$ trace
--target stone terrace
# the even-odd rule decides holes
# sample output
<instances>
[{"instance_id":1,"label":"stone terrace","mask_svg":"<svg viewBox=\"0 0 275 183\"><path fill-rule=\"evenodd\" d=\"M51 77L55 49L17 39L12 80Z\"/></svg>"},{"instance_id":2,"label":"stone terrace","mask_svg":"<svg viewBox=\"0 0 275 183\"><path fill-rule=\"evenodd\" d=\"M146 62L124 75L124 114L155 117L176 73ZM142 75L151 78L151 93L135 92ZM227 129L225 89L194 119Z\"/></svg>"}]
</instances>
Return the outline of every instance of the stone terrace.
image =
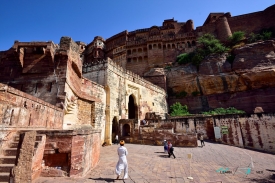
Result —
<instances>
[{"instance_id":1,"label":"stone terrace","mask_svg":"<svg viewBox=\"0 0 275 183\"><path fill-rule=\"evenodd\" d=\"M132 144L125 144L129 152L128 160L129 166L129 179L125 180L115 180L116 176L114 171L117 161L117 152L116 154L117 145L102 147L101 152L102 152L99 165L84 178L44 178L40 178L34 183L48 183L52 182L67 183L71 183L75 182L82 183L105 182L134 182L139 183L147 182L184 183L191 182L204 183L209 182L214 183L218 183L222 181L222 183L233 183L270 182L275 182L275 176L272 180L272 174L275 170L275 156L273 155L227 145L211 143L206 142L206 147L189 148L175 147L175 151L176 159L172 158L168 159L167 156L163 152L163 146L136 145ZM250 159L249 154L252 158L254 167L251 172L247 177L244 173L245 171L241 170L233 175L234 171L237 167L248 167L250 163ZM187 156L188 153L192 153L193 157L192 162L191 175L194 179L192 182L187 179L189 175L189 162ZM215 171L223 167L230 169L225 174Z\"/></svg>"}]
</instances>

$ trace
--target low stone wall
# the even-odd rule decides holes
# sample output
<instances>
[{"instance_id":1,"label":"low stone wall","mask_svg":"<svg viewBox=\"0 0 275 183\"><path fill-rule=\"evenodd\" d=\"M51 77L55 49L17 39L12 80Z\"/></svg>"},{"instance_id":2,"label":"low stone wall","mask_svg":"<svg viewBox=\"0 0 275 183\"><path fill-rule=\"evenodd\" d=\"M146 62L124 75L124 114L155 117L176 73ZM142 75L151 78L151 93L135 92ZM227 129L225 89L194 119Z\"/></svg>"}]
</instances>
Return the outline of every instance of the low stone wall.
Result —
<instances>
[{"instance_id":1,"label":"low stone wall","mask_svg":"<svg viewBox=\"0 0 275 183\"><path fill-rule=\"evenodd\" d=\"M163 140L166 140L170 142L175 146L180 147L197 147L197 137L196 133L176 133L174 132L174 128L175 124L171 123L158 122L160 123L150 123L150 125L144 125L140 126L138 131L133 131L130 136L125 136L120 138L122 139L129 143L143 144L150 145L163 145Z\"/></svg>"},{"instance_id":2,"label":"low stone wall","mask_svg":"<svg viewBox=\"0 0 275 183\"><path fill-rule=\"evenodd\" d=\"M74 130L50 131L40 131L38 132L47 135L43 161L44 159L45 165L44 169L42 172L41 176L48 177L68 176L73 177L82 177L86 175L88 171L92 169L98 164L99 160L101 141L100 142L101 134L100 130L95 130L90 127Z\"/></svg>"},{"instance_id":3,"label":"low stone wall","mask_svg":"<svg viewBox=\"0 0 275 183\"><path fill-rule=\"evenodd\" d=\"M263 151L271 153L275 153L275 134L273 133L275 129L275 114L271 113L267 114L261 113L262 114L244 115L245 114L240 115L234 114L209 116L199 115L189 116L174 118L165 121L165 124L168 125L172 122L175 133L182 131L186 128L188 132L193 132L199 134L203 134L205 139L220 142L225 144L248 148L256 150ZM214 129L214 128L216 128L216 133Z\"/></svg>"},{"instance_id":4,"label":"low stone wall","mask_svg":"<svg viewBox=\"0 0 275 183\"><path fill-rule=\"evenodd\" d=\"M6 128L8 127L15 128L22 128L31 127L42 128L61 129L63 121L63 110L52 105L37 98L25 93L8 86L0 83L0 127L2 126Z\"/></svg>"}]
</instances>

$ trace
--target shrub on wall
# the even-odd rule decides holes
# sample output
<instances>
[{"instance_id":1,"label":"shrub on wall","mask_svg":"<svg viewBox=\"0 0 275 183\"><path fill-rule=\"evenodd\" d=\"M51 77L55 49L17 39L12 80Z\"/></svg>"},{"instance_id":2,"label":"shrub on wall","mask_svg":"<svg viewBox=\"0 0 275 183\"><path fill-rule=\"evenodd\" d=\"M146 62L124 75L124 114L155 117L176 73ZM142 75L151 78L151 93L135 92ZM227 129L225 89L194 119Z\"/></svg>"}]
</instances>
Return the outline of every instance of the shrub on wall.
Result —
<instances>
[{"instance_id":1,"label":"shrub on wall","mask_svg":"<svg viewBox=\"0 0 275 183\"><path fill-rule=\"evenodd\" d=\"M248 37L248 42L251 43L261 40L268 40L272 38L274 33L270 30L262 30L261 33L257 34L253 33L250 33Z\"/></svg>"},{"instance_id":2,"label":"shrub on wall","mask_svg":"<svg viewBox=\"0 0 275 183\"><path fill-rule=\"evenodd\" d=\"M224 46L221 42L212 35L210 34L204 34L204 35L198 38L198 42L200 46L200 47L195 50L195 51L190 53L186 53L180 54L177 58L177 62L180 64L184 64L191 63L197 67L197 70L201 62L204 58L210 54L217 53L223 53L228 51L228 48Z\"/></svg>"},{"instance_id":3,"label":"shrub on wall","mask_svg":"<svg viewBox=\"0 0 275 183\"><path fill-rule=\"evenodd\" d=\"M188 109L187 105L182 106L179 102L178 102L174 103L174 104L170 106L170 111L171 111L170 115L173 116L182 116L189 115Z\"/></svg>"},{"instance_id":4,"label":"shrub on wall","mask_svg":"<svg viewBox=\"0 0 275 183\"><path fill-rule=\"evenodd\" d=\"M198 91L194 91L193 93L192 91L192 96L197 96L201 93Z\"/></svg>"},{"instance_id":5,"label":"shrub on wall","mask_svg":"<svg viewBox=\"0 0 275 183\"><path fill-rule=\"evenodd\" d=\"M244 114L245 112L241 110L237 110L237 109L233 107L230 107L226 109L222 108L217 108L213 110L207 112L203 112L203 114L210 115L215 115L230 114Z\"/></svg>"},{"instance_id":6,"label":"shrub on wall","mask_svg":"<svg viewBox=\"0 0 275 183\"><path fill-rule=\"evenodd\" d=\"M237 31L233 33L231 37L230 35L229 38L228 38L231 45L233 46L237 44L241 41L245 39L245 32L241 31Z\"/></svg>"},{"instance_id":7,"label":"shrub on wall","mask_svg":"<svg viewBox=\"0 0 275 183\"><path fill-rule=\"evenodd\" d=\"M186 91L182 91L178 93L176 93L176 97L178 98L182 98L186 96L187 96L187 92Z\"/></svg>"}]
</instances>

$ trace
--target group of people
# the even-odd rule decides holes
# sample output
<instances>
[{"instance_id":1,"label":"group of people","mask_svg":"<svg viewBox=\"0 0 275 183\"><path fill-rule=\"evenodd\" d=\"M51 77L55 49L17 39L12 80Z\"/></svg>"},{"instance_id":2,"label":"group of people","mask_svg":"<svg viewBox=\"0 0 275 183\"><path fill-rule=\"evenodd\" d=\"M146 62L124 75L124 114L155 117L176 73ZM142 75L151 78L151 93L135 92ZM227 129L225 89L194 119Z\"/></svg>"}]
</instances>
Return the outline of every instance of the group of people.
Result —
<instances>
[{"instance_id":1,"label":"group of people","mask_svg":"<svg viewBox=\"0 0 275 183\"><path fill-rule=\"evenodd\" d=\"M174 158L176 158L174 154L174 147L173 147L171 142L166 142L168 141L164 140L164 153L168 153L168 155L169 159L172 154Z\"/></svg>"}]
</instances>

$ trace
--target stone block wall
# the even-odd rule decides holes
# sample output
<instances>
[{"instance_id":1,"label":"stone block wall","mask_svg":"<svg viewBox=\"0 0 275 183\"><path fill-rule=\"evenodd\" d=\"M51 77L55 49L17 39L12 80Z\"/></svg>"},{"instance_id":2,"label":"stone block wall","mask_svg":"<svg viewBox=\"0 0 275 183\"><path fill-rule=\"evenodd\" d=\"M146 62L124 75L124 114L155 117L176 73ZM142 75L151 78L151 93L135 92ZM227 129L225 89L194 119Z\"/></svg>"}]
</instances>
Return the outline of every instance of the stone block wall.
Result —
<instances>
[{"instance_id":1,"label":"stone block wall","mask_svg":"<svg viewBox=\"0 0 275 183\"><path fill-rule=\"evenodd\" d=\"M271 114L258 114L260 115L255 114L244 118L238 118L240 125L243 137L243 142L245 147L268 152L275 153L275 136L274 132L275 128L275 117L274 113L269 113Z\"/></svg>"},{"instance_id":2,"label":"stone block wall","mask_svg":"<svg viewBox=\"0 0 275 183\"><path fill-rule=\"evenodd\" d=\"M97 110L105 107L105 92L103 86L82 77L82 61L79 55L79 46L72 39L67 37L62 37L60 43L61 47L59 51L60 53L65 54L66 70L65 68L66 74L62 73L66 79L64 90L64 95L65 100L64 104L65 112L63 129L72 129L77 128L82 125L88 125L92 126L96 128L101 128L104 123L104 110ZM62 53L62 49L67 49L68 52Z\"/></svg>"},{"instance_id":3,"label":"stone block wall","mask_svg":"<svg viewBox=\"0 0 275 183\"><path fill-rule=\"evenodd\" d=\"M61 129L63 121L63 111L56 107L37 98L22 92L6 85L0 83L0 109L1 107L0 114L0 118L2 122L1 126L2 125L10 127L35 127L57 129Z\"/></svg>"},{"instance_id":4,"label":"stone block wall","mask_svg":"<svg viewBox=\"0 0 275 183\"><path fill-rule=\"evenodd\" d=\"M119 120L120 119L128 119L128 110L131 110L133 106L129 109L128 104L130 95L134 96L135 114L137 119L144 119L147 112L157 112L163 119L167 110L166 95L165 91L161 88L156 86L137 75L129 71L125 70L110 60L107 60L100 63L91 67L90 72L85 73L84 76L89 79L95 82L99 81L98 78L102 78L100 80L100 84L105 86L106 96L106 114L105 135L107 141L111 140L112 135L111 133L112 125L112 121L115 117Z\"/></svg>"},{"instance_id":5,"label":"stone block wall","mask_svg":"<svg viewBox=\"0 0 275 183\"><path fill-rule=\"evenodd\" d=\"M47 136L43 160L45 161L45 166L52 167L47 170L43 170L42 176L61 176L60 171L66 172L66 174L71 177L82 177L86 175L88 171L92 169L98 164L99 160L100 151L101 143L101 139L100 130L95 130L90 127L88 129L87 127L79 130L65 130L61 131L45 132L41 131L38 133L46 133ZM56 168L60 166L60 169Z\"/></svg>"},{"instance_id":6,"label":"stone block wall","mask_svg":"<svg viewBox=\"0 0 275 183\"><path fill-rule=\"evenodd\" d=\"M56 97L58 92L59 85L57 81L57 77L58 73L54 71L54 53L58 46L50 41L48 42L15 42L12 48L3 53L0 64L0 70L5 71L0 73L0 83L7 83L11 86L17 89L41 99L53 105L54 105L58 102Z\"/></svg>"},{"instance_id":7,"label":"stone block wall","mask_svg":"<svg viewBox=\"0 0 275 183\"><path fill-rule=\"evenodd\" d=\"M239 116L229 115L231 116L224 116L214 117L215 124L214 125L221 128L219 129L222 129L222 127L226 127L227 130L228 128L228 134L221 134L221 139L216 139L217 141L221 141L224 143L231 145L242 147L244 147L242 133L240 126L240 123L238 122Z\"/></svg>"},{"instance_id":8,"label":"stone block wall","mask_svg":"<svg viewBox=\"0 0 275 183\"><path fill-rule=\"evenodd\" d=\"M33 154L32 163L32 180L34 180L40 176L43 166L42 168L42 161L44 154L46 139L46 135L41 135L41 140L39 140L37 146L36 146Z\"/></svg>"},{"instance_id":9,"label":"stone block wall","mask_svg":"<svg viewBox=\"0 0 275 183\"><path fill-rule=\"evenodd\" d=\"M213 140L219 142L221 142L225 144L248 148L256 150L263 151L271 153L275 153L274 149L275 143L275 137L273 132L275 128L275 118L273 113L259 113L261 114L245 115L228 115L206 116L187 116L183 118L174 118L175 121L172 126L175 128L175 133L178 131L182 132L181 125L183 125L183 129L187 119L189 125L190 131L199 134L197 135L203 134L205 139ZM217 131L220 137L215 136L214 127L219 127L219 131ZM223 127L226 132L222 132ZM179 129L176 128L179 127Z\"/></svg>"}]
</instances>

